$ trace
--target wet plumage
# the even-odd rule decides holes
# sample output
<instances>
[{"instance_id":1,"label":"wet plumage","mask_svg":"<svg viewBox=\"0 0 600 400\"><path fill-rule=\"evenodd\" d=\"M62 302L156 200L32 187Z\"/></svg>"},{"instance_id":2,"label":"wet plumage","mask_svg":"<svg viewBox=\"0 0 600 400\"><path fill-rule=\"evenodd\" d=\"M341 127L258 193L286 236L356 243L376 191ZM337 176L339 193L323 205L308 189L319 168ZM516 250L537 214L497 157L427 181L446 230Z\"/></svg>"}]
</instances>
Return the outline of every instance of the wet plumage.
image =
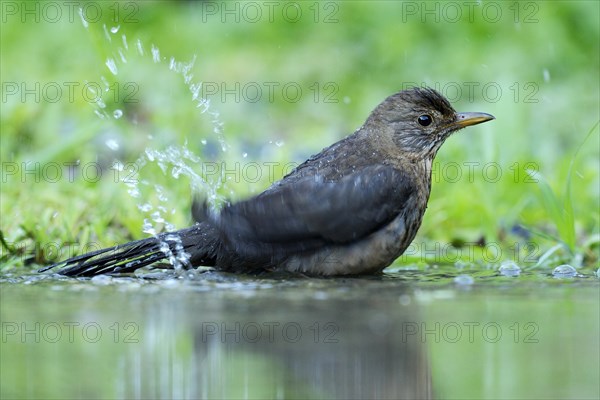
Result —
<instances>
[{"instance_id":1,"label":"wet plumage","mask_svg":"<svg viewBox=\"0 0 600 400\"><path fill-rule=\"evenodd\" d=\"M375 108L362 127L353 134L314 155L282 179L255 197L226 206L217 214L212 214L200 203L194 204L193 215L197 222L194 226L176 232L168 233L73 258L49 267L61 266L60 274L86 277L102 273L128 272L174 256L183 249L191 256L189 266L211 266L221 270L237 272L255 272L269 270L284 270L314 275L346 275L380 272L402 254L414 238L423 218L430 192L432 161L445 139L457 129L494 119L491 115L480 113L456 113L448 101L434 90L414 88L391 95Z\"/></svg>"}]
</instances>

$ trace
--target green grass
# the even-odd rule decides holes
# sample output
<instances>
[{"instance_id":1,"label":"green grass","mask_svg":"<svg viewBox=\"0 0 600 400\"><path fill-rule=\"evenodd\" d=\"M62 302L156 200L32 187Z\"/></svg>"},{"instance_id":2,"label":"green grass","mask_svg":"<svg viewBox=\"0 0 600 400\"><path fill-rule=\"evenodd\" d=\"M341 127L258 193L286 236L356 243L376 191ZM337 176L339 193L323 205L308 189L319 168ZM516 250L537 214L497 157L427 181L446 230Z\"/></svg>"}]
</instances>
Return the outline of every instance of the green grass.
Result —
<instances>
[{"instance_id":1,"label":"green grass","mask_svg":"<svg viewBox=\"0 0 600 400\"><path fill-rule=\"evenodd\" d=\"M573 176L573 169L577 156L581 149L598 127L598 123L596 123L589 132L573 156L570 163L562 195L555 192L552 188L549 183L541 174L536 171L530 170L527 171L530 176L537 181L539 188L539 198L550 219L554 224L558 236L551 238L561 243L551 248L541 257L536 266L542 265L544 260L556 251L563 249L566 253L566 262L580 266L583 253L590 244L579 249L579 244L577 240L575 222L571 185Z\"/></svg>"},{"instance_id":2,"label":"green grass","mask_svg":"<svg viewBox=\"0 0 600 400\"><path fill-rule=\"evenodd\" d=\"M141 197L132 198L121 180L129 175L110 169L116 159L130 167L148 147L159 150L186 146L205 162L225 163L234 172L236 162L278 163L273 177L281 177L288 161L298 162L357 129L377 102L412 82L440 88L450 98L456 86L463 92L452 101L457 110L490 112L497 120L463 131L448 140L438 155L432 194L415 253L397 263L463 262L491 266L512 258L522 264L550 269L566 261L586 269L597 269L599 225L599 102L598 3L584 2L539 2L533 23L523 21L525 9L516 17L508 3L502 3L504 17L494 24L476 13L472 21L425 20L407 15L395 2L340 2L335 23L314 22L312 16L292 24L279 17L270 21L235 23L204 15L199 4L155 2L151 6L140 3L134 22L113 23L109 12L85 29L78 20L49 23L10 17L2 26L1 66L4 98L0 115L2 176L0 196L0 228L3 238L0 268L31 268L85 250L84 245L107 246L142 237L142 221L150 216L137 208L146 202L167 208L168 221L181 228L192 222L189 213L194 183L186 175L177 179L151 162L133 175L163 186L167 200L159 200L153 185L140 184ZM170 57L186 63L196 55L192 82L204 82L205 88L256 84L265 91L260 101L210 94L210 112L217 112L229 150L221 153L212 115L200 112L181 73L169 70ZM219 197L240 199L263 190L270 182L269 176L245 180L240 171L218 188ZM69 82L78 84L73 100L64 95L55 103L44 97L9 95L7 84L64 88ZM102 84L102 76L111 89L103 94L108 119L95 116L98 106L87 101L80 88L88 81ZM298 84L304 91L299 101L292 101L278 89L271 100L266 94L267 82ZM85 166L99 167L101 180L85 175ZM121 34L127 37L126 63L120 61ZM62 176L54 181L49 174L54 163L62 166ZM110 74L105 64L108 57L116 60L118 75ZM150 46L155 45L164 59L154 63ZM120 29L107 40L102 24ZM451 253L422 252L453 244ZM501 87L502 95L497 98L482 88ZM199 175L206 164L188 161ZM121 144L117 151L105 144L113 138ZM455 162L461 168L459 178L450 174ZM476 83L471 97L464 82ZM145 55L138 54L135 44L139 38ZM125 113L119 120L111 117L117 109Z\"/></svg>"}]
</instances>

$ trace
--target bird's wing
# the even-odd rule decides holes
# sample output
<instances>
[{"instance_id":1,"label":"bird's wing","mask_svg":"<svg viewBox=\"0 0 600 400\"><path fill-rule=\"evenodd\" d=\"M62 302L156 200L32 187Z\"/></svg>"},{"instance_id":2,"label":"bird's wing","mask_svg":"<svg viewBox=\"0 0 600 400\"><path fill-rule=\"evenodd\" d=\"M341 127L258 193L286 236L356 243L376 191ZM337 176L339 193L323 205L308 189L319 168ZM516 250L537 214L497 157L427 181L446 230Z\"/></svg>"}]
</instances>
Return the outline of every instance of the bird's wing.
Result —
<instances>
[{"instance_id":1,"label":"bird's wing","mask_svg":"<svg viewBox=\"0 0 600 400\"><path fill-rule=\"evenodd\" d=\"M275 244L296 241L312 241L316 240L337 243L346 243L363 237L377 230L392 220L402 210L413 190L411 182L403 172L388 166L381 165L363 168L335 182L323 182L312 176L282 183L254 198L225 207L216 222L223 233L232 239Z\"/></svg>"}]
</instances>

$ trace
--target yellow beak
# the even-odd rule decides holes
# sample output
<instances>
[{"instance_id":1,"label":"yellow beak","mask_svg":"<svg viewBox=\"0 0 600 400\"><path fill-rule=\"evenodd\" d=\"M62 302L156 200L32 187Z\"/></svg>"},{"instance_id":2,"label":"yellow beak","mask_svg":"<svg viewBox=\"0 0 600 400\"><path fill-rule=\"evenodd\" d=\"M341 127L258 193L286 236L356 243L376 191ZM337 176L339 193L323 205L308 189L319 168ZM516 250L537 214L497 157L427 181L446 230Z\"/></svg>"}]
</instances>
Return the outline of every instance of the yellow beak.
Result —
<instances>
[{"instance_id":1,"label":"yellow beak","mask_svg":"<svg viewBox=\"0 0 600 400\"><path fill-rule=\"evenodd\" d=\"M495 119L495 117L491 115L486 113L476 112L466 112L464 113L456 113L457 119L452 125L458 129L478 124Z\"/></svg>"}]
</instances>

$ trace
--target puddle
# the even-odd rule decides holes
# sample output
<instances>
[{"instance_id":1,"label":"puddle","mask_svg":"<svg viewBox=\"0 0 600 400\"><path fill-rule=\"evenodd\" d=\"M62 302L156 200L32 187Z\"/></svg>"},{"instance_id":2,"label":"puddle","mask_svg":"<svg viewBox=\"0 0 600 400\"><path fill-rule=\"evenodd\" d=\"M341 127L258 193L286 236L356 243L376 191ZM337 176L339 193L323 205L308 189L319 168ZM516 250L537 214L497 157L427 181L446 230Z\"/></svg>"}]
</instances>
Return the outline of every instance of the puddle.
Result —
<instances>
[{"instance_id":1,"label":"puddle","mask_svg":"<svg viewBox=\"0 0 600 400\"><path fill-rule=\"evenodd\" d=\"M485 383L491 390L510 381L519 394L546 397L554 393L568 391L574 397L586 397L597 383L599 304L598 278L592 274L559 281L549 273L524 271L518 276L503 277L497 270L479 270L440 266L426 270L392 271L376 277L321 279L287 276L243 276L204 270L187 279L171 271L155 271L141 277L66 278L55 275L4 275L0 278L2 327L2 386L33 397L85 398L89 397L304 398L426 398ZM578 368L567 368L569 360L577 360Z\"/></svg>"}]
</instances>

